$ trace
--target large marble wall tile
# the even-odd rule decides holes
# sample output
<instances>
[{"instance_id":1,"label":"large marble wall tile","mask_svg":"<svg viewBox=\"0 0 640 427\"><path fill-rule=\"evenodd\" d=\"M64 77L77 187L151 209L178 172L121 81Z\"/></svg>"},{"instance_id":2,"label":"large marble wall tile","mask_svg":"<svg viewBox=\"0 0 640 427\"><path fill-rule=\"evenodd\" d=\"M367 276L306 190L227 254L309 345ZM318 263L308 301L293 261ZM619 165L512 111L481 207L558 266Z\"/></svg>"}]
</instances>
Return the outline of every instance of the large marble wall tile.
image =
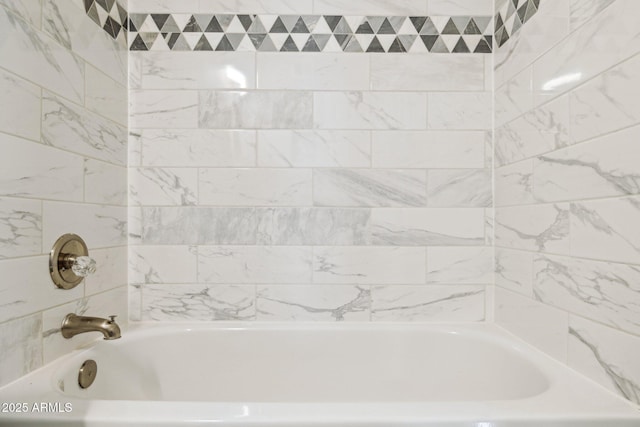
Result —
<instances>
[{"instance_id":1,"label":"large marble wall tile","mask_svg":"<svg viewBox=\"0 0 640 427\"><path fill-rule=\"evenodd\" d=\"M257 320L264 321L370 321L370 303L371 293L369 287L365 286L323 285L287 285L283 286L275 285L258 285L257 290Z\"/></svg>"},{"instance_id":2,"label":"large marble wall tile","mask_svg":"<svg viewBox=\"0 0 640 427\"><path fill-rule=\"evenodd\" d=\"M42 0L4 0L0 6L5 8L12 13L27 21L31 25L39 29L41 25L41 6Z\"/></svg>"},{"instance_id":3,"label":"large marble wall tile","mask_svg":"<svg viewBox=\"0 0 640 427\"><path fill-rule=\"evenodd\" d=\"M123 166L127 164L127 131L125 127L104 118L64 99L48 92L44 92L42 103L42 141L46 144Z\"/></svg>"},{"instance_id":4,"label":"large marble wall tile","mask_svg":"<svg viewBox=\"0 0 640 427\"><path fill-rule=\"evenodd\" d=\"M256 73L255 54L247 52L217 52L213 55L208 55L201 52L185 52L173 51L167 52L157 51L145 52L141 59L141 89L237 89L256 88Z\"/></svg>"},{"instance_id":5,"label":"large marble wall tile","mask_svg":"<svg viewBox=\"0 0 640 427\"><path fill-rule=\"evenodd\" d=\"M427 177L427 198L429 207L488 207L492 206L492 173L490 169L459 169L449 170L443 169L441 170L429 170Z\"/></svg>"},{"instance_id":6,"label":"large marble wall tile","mask_svg":"<svg viewBox=\"0 0 640 427\"><path fill-rule=\"evenodd\" d=\"M570 316L569 335L568 362L569 366L597 382L613 392L637 404L640 403L640 367L637 362L637 356L640 352L640 338L634 335L629 335L576 316Z\"/></svg>"},{"instance_id":7,"label":"large marble wall tile","mask_svg":"<svg viewBox=\"0 0 640 427\"><path fill-rule=\"evenodd\" d=\"M428 0L428 14L437 16L464 15L492 15L494 11L494 5L492 0L476 0L472 1L462 0Z\"/></svg>"},{"instance_id":8,"label":"large marble wall tile","mask_svg":"<svg viewBox=\"0 0 640 427\"><path fill-rule=\"evenodd\" d=\"M570 10L571 30L573 31L590 20L611 4L615 2L615 0L570 0Z\"/></svg>"},{"instance_id":9,"label":"large marble wall tile","mask_svg":"<svg viewBox=\"0 0 640 427\"><path fill-rule=\"evenodd\" d=\"M314 206L344 206L363 207L370 206L379 207L402 206L426 206L426 175L425 171L401 170L347 169L316 169L313 173L313 190Z\"/></svg>"},{"instance_id":10,"label":"large marble wall tile","mask_svg":"<svg viewBox=\"0 0 640 427\"><path fill-rule=\"evenodd\" d=\"M640 54L631 59L601 74L570 93L571 113L571 133L574 140L579 141L588 139L632 125L640 123ZM640 40L640 32L637 39Z\"/></svg>"},{"instance_id":11,"label":"large marble wall tile","mask_svg":"<svg viewBox=\"0 0 640 427\"><path fill-rule=\"evenodd\" d=\"M19 319L9 322L0 325L0 346L3 350L0 354L0 386L5 385L34 370L42 366L43 362L42 351L42 317L40 313L32 316Z\"/></svg>"},{"instance_id":12,"label":"large marble wall tile","mask_svg":"<svg viewBox=\"0 0 640 427\"><path fill-rule=\"evenodd\" d=\"M218 128L227 129L231 128L252 129L302 129L311 128L313 123L313 96L311 92L301 91L200 91L199 100L199 128Z\"/></svg>"},{"instance_id":13,"label":"large marble wall tile","mask_svg":"<svg viewBox=\"0 0 640 427\"><path fill-rule=\"evenodd\" d=\"M268 245L365 245L369 243L369 225L371 213L369 209L317 208L269 208L262 211L260 215L261 219L258 226L257 243Z\"/></svg>"},{"instance_id":14,"label":"large marble wall tile","mask_svg":"<svg viewBox=\"0 0 640 427\"><path fill-rule=\"evenodd\" d=\"M257 59L258 88L263 89L312 90L369 90L369 56L358 53L342 53L324 53L320 55L316 53L299 53L283 60L281 53L257 53Z\"/></svg>"},{"instance_id":15,"label":"large marble wall tile","mask_svg":"<svg viewBox=\"0 0 640 427\"><path fill-rule=\"evenodd\" d=\"M181 245L214 244L256 244L256 235L259 218L255 208L239 208L231 207L227 208L191 207L147 207L142 209L141 230L141 239L144 244L168 244Z\"/></svg>"},{"instance_id":16,"label":"large marble wall tile","mask_svg":"<svg viewBox=\"0 0 640 427\"><path fill-rule=\"evenodd\" d=\"M0 322L5 321L41 311L49 307L65 303L84 296L84 285L82 284L71 290L57 289L51 280L48 269L48 256L36 256L23 258L0 260L0 272L5 279L0 284L0 293L2 297L2 309L0 313ZM0 333L0 340L4 336Z\"/></svg>"},{"instance_id":17,"label":"large marble wall tile","mask_svg":"<svg viewBox=\"0 0 640 427\"><path fill-rule=\"evenodd\" d=\"M400 3L390 0L350 0L348 3L340 0L314 0L314 13L321 14L354 15L427 15L426 0L406 0Z\"/></svg>"},{"instance_id":18,"label":"large marble wall tile","mask_svg":"<svg viewBox=\"0 0 640 427\"><path fill-rule=\"evenodd\" d=\"M426 266L426 254L424 248L393 247L322 247L318 246L314 248L313 267L313 283L346 284L425 284Z\"/></svg>"},{"instance_id":19,"label":"large marble wall tile","mask_svg":"<svg viewBox=\"0 0 640 427\"><path fill-rule=\"evenodd\" d=\"M519 251L503 248L496 248L495 253L495 284L501 287L528 297L533 297L533 263L534 253L531 252Z\"/></svg>"},{"instance_id":20,"label":"large marble wall tile","mask_svg":"<svg viewBox=\"0 0 640 427\"><path fill-rule=\"evenodd\" d=\"M36 255L42 253L42 207L40 201L35 200L0 198L0 259L32 255Z\"/></svg>"},{"instance_id":21,"label":"large marble wall tile","mask_svg":"<svg viewBox=\"0 0 640 427\"><path fill-rule=\"evenodd\" d=\"M421 321L444 322L456 322L481 321L485 319L485 303L484 286L462 285L447 285L405 286L373 286L371 292L371 317L373 321Z\"/></svg>"},{"instance_id":22,"label":"large marble wall tile","mask_svg":"<svg viewBox=\"0 0 640 427\"><path fill-rule=\"evenodd\" d=\"M0 107L0 131L37 141L40 141L40 115L41 89L37 86L10 73L4 71L0 68L0 97L3 101Z\"/></svg>"},{"instance_id":23,"label":"large marble wall tile","mask_svg":"<svg viewBox=\"0 0 640 427\"><path fill-rule=\"evenodd\" d=\"M258 165L262 167L369 167L371 163L371 137L368 131L282 130L267 130L258 132Z\"/></svg>"},{"instance_id":24,"label":"large marble wall tile","mask_svg":"<svg viewBox=\"0 0 640 427\"><path fill-rule=\"evenodd\" d=\"M495 143L496 163L501 166L570 145L574 142L570 135L570 123L571 119L569 107L569 98L564 96L526 113L522 116L495 130Z\"/></svg>"},{"instance_id":25,"label":"large marble wall tile","mask_svg":"<svg viewBox=\"0 0 640 427\"><path fill-rule=\"evenodd\" d=\"M427 103L426 94L422 93L398 92L351 92L314 92L313 97L313 120L315 128L328 129L420 129L427 129Z\"/></svg>"},{"instance_id":26,"label":"large marble wall tile","mask_svg":"<svg viewBox=\"0 0 640 427\"><path fill-rule=\"evenodd\" d=\"M640 221L640 197L632 197L597 201L588 201L571 203L571 255L576 256L618 262L640 264L640 229L637 225Z\"/></svg>"},{"instance_id":27,"label":"large marble wall tile","mask_svg":"<svg viewBox=\"0 0 640 427\"><path fill-rule=\"evenodd\" d=\"M246 206L311 206L312 194L312 175L311 170L307 169L199 169L199 203L205 205Z\"/></svg>"},{"instance_id":28,"label":"large marble wall tile","mask_svg":"<svg viewBox=\"0 0 640 427\"><path fill-rule=\"evenodd\" d=\"M438 131L416 132L394 131L392 132L373 132L372 151L374 167L383 168L484 168L485 133L470 131Z\"/></svg>"},{"instance_id":29,"label":"large marble wall tile","mask_svg":"<svg viewBox=\"0 0 640 427\"><path fill-rule=\"evenodd\" d=\"M275 283L279 284L310 283L312 274L312 248L299 246L280 247L274 246L204 246L198 248L198 277L200 282L213 283L239 283L250 284Z\"/></svg>"},{"instance_id":30,"label":"large marble wall tile","mask_svg":"<svg viewBox=\"0 0 640 427\"><path fill-rule=\"evenodd\" d=\"M191 129L187 130L163 129L158 130L148 129L140 132L141 148L144 152L141 163L145 166L184 167L214 167L221 166L232 167L255 166L256 160L256 135L255 131L237 130L223 130Z\"/></svg>"},{"instance_id":31,"label":"large marble wall tile","mask_svg":"<svg viewBox=\"0 0 640 427\"><path fill-rule=\"evenodd\" d=\"M570 217L568 204L555 204L553 205L540 205L509 207L498 209L496 213L496 245L502 247L562 254L568 254L570 245L569 232Z\"/></svg>"},{"instance_id":32,"label":"large marble wall tile","mask_svg":"<svg viewBox=\"0 0 640 427\"><path fill-rule=\"evenodd\" d=\"M198 128L198 91L179 91L158 90L156 91L146 90L131 90L129 93L129 124L131 128L154 128L158 129L171 128Z\"/></svg>"},{"instance_id":33,"label":"large marble wall tile","mask_svg":"<svg viewBox=\"0 0 640 427\"><path fill-rule=\"evenodd\" d=\"M82 102L84 98L84 64L80 59L63 47L56 43L4 8L0 8L0 57L8 59L3 62L3 67L28 80L77 102Z\"/></svg>"},{"instance_id":34,"label":"large marble wall tile","mask_svg":"<svg viewBox=\"0 0 640 427\"><path fill-rule=\"evenodd\" d=\"M432 247L427 249L427 283L434 284L445 284L449 283L462 284L491 284L494 282L493 273L493 248L489 247Z\"/></svg>"},{"instance_id":35,"label":"large marble wall tile","mask_svg":"<svg viewBox=\"0 0 640 427\"><path fill-rule=\"evenodd\" d=\"M488 92L457 92L448 91L444 92L434 92L428 94L428 125L430 129L445 129L462 130L466 129L475 130L489 130L492 126L492 110L493 100L492 93Z\"/></svg>"},{"instance_id":36,"label":"large marble wall tile","mask_svg":"<svg viewBox=\"0 0 640 427\"><path fill-rule=\"evenodd\" d=\"M240 320L255 320L255 286L213 285L194 284L190 285L149 285L143 286L143 295L142 320L147 321L217 321Z\"/></svg>"},{"instance_id":37,"label":"large marble wall tile","mask_svg":"<svg viewBox=\"0 0 640 427\"><path fill-rule=\"evenodd\" d=\"M59 202L43 202L43 243L45 251L49 251L58 237L66 233L74 233L82 236L89 248L97 248L127 245L127 207L120 207L100 205L63 203Z\"/></svg>"},{"instance_id":38,"label":"large marble wall tile","mask_svg":"<svg viewBox=\"0 0 640 427\"><path fill-rule=\"evenodd\" d=\"M573 258L546 256L536 256L534 263L534 291L537 299L546 303L599 322L636 334L640 333L640 266L607 263Z\"/></svg>"},{"instance_id":39,"label":"large marble wall tile","mask_svg":"<svg viewBox=\"0 0 640 427\"><path fill-rule=\"evenodd\" d=\"M96 272L85 279L85 295L92 295L96 294L119 287L125 287L128 282L128 274L127 270L128 262L128 250L127 246L118 246L116 247L101 249L93 249L90 251L91 257L95 259L97 264L97 268ZM125 309L126 304L123 304L121 309ZM122 290L126 295L126 288Z\"/></svg>"},{"instance_id":40,"label":"large marble wall tile","mask_svg":"<svg viewBox=\"0 0 640 427\"><path fill-rule=\"evenodd\" d=\"M533 175L533 171L534 159L529 159L498 168L494 169L495 191L495 200L496 206L506 206L530 204L534 202L533 187L534 180Z\"/></svg>"},{"instance_id":41,"label":"large marble wall tile","mask_svg":"<svg viewBox=\"0 0 640 427\"><path fill-rule=\"evenodd\" d=\"M430 246L470 246L485 245L485 224L484 209L472 208L435 208L433 209L374 209L372 213L371 224L372 243L381 245Z\"/></svg>"},{"instance_id":42,"label":"large marble wall tile","mask_svg":"<svg viewBox=\"0 0 640 427\"><path fill-rule=\"evenodd\" d=\"M591 141L541 156L534 161L534 191L536 199L543 201L574 200L640 194L640 169L637 162L640 157L640 125Z\"/></svg>"},{"instance_id":43,"label":"large marble wall tile","mask_svg":"<svg viewBox=\"0 0 640 427\"><path fill-rule=\"evenodd\" d=\"M136 205L170 206L177 205L195 205L198 200L198 170L195 168L131 168L129 176L129 200L131 204Z\"/></svg>"},{"instance_id":44,"label":"large marble wall tile","mask_svg":"<svg viewBox=\"0 0 640 427\"><path fill-rule=\"evenodd\" d=\"M569 328L569 315L564 311L554 308L525 296L510 291L500 287L495 287L495 320L498 325L503 327L534 346L565 364L567 360L567 332Z\"/></svg>"},{"instance_id":45,"label":"large marble wall tile","mask_svg":"<svg viewBox=\"0 0 640 427\"><path fill-rule=\"evenodd\" d=\"M516 118L532 109L534 105L533 99L532 76L532 67L528 67L503 85L496 89L494 98L495 102L494 106L496 126L500 126Z\"/></svg>"},{"instance_id":46,"label":"large marble wall tile","mask_svg":"<svg viewBox=\"0 0 640 427\"><path fill-rule=\"evenodd\" d=\"M385 54L371 56L371 89L376 90L440 91L483 91L485 86L484 65L484 55L470 54L442 55L413 55Z\"/></svg>"},{"instance_id":47,"label":"large marble wall tile","mask_svg":"<svg viewBox=\"0 0 640 427\"><path fill-rule=\"evenodd\" d=\"M132 246L129 251L129 282L135 284L164 284L197 283L197 250L195 246L172 246L164 245L162 246Z\"/></svg>"},{"instance_id":48,"label":"large marble wall tile","mask_svg":"<svg viewBox=\"0 0 640 427\"><path fill-rule=\"evenodd\" d=\"M85 66L85 105L89 110L108 118L124 126L128 124L127 109L128 102L127 93L127 87L115 81L91 65Z\"/></svg>"},{"instance_id":49,"label":"large marble wall tile","mask_svg":"<svg viewBox=\"0 0 640 427\"><path fill-rule=\"evenodd\" d=\"M127 205L127 168L96 160L90 159L85 159L84 189L84 202L93 203L117 205Z\"/></svg>"},{"instance_id":50,"label":"large marble wall tile","mask_svg":"<svg viewBox=\"0 0 640 427\"><path fill-rule=\"evenodd\" d=\"M3 154L0 158L0 194L14 196L79 201L83 199L83 186L84 162L83 158L70 153L9 135L0 133L0 149Z\"/></svg>"}]
</instances>

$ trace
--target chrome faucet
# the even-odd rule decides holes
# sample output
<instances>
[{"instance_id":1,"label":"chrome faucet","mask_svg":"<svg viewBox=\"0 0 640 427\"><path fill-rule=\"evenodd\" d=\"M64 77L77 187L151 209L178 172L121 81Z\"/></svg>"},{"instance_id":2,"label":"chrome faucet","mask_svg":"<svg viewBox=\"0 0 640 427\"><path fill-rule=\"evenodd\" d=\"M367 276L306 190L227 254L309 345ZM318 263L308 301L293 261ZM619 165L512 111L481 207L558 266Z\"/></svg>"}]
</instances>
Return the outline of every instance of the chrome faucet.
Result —
<instances>
[{"instance_id":1,"label":"chrome faucet","mask_svg":"<svg viewBox=\"0 0 640 427\"><path fill-rule=\"evenodd\" d=\"M115 315L109 316L109 319L95 317L79 316L70 312L65 318L62 323L61 332L64 338L71 338L76 335L79 334L92 331L97 331L102 333L105 340L113 340L121 337L121 332L119 327L115 320Z\"/></svg>"}]
</instances>

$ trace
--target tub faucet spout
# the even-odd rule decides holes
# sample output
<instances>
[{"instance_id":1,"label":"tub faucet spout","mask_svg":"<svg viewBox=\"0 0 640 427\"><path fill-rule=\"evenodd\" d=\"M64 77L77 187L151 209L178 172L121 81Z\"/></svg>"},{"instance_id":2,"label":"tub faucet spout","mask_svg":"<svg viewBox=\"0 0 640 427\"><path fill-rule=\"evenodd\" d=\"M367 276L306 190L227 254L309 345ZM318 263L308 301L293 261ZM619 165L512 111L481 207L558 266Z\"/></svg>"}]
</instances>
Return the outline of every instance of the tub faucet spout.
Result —
<instances>
[{"instance_id":1,"label":"tub faucet spout","mask_svg":"<svg viewBox=\"0 0 640 427\"><path fill-rule=\"evenodd\" d=\"M71 338L78 334L93 331L101 332L103 335L105 340L113 340L121 337L121 333L120 328L115 321L115 315L111 316L107 319L95 317L80 316L70 313L65 318L62 323L61 332L64 338Z\"/></svg>"}]
</instances>

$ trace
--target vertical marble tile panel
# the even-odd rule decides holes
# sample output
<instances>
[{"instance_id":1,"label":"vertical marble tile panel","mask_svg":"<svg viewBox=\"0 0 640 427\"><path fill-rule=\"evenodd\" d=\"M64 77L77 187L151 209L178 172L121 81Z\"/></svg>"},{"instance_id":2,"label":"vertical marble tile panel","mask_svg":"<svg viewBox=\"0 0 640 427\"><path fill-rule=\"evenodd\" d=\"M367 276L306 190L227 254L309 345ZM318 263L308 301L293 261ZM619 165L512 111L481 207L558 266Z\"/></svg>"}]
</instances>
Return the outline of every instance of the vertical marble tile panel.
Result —
<instances>
[{"instance_id":1,"label":"vertical marble tile panel","mask_svg":"<svg viewBox=\"0 0 640 427\"><path fill-rule=\"evenodd\" d=\"M257 157L258 165L262 167L369 167L371 163L371 139L370 132L366 131L281 130L258 131L258 152Z\"/></svg>"},{"instance_id":2,"label":"vertical marble tile panel","mask_svg":"<svg viewBox=\"0 0 640 427\"><path fill-rule=\"evenodd\" d=\"M128 52L128 65L129 69L128 74L128 89L133 90L141 89L142 81L142 62L144 58L148 53L147 51L139 52L133 51Z\"/></svg>"},{"instance_id":3,"label":"vertical marble tile panel","mask_svg":"<svg viewBox=\"0 0 640 427\"><path fill-rule=\"evenodd\" d=\"M370 315L370 301L371 293L369 287L365 286L321 285L284 285L259 285L257 289L257 320L264 321L369 321Z\"/></svg>"},{"instance_id":4,"label":"vertical marble tile panel","mask_svg":"<svg viewBox=\"0 0 640 427\"><path fill-rule=\"evenodd\" d=\"M129 260L129 279L130 283L141 284L166 284L197 283L197 250L195 246L174 246L164 245L162 246L132 246L129 251L130 255Z\"/></svg>"},{"instance_id":5,"label":"vertical marble tile panel","mask_svg":"<svg viewBox=\"0 0 640 427\"><path fill-rule=\"evenodd\" d=\"M42 207L40 201L35 200L0 198L0 259L41 254L42 248Z\"/></svg>"},{"instance_id":6,"label":"vertical marble tile panel","mask_svg":"<svg viewBox=\"0 0 640 427\"><path fill-rule=\"evenodd\" d=\"M503 248L495 248L495 285L531 298L533 297L533 262L534 254L531 252L519 251Z\"/></svg>"},{"instance_id":7,"label":"vertical marble tile panel","mask_svg":"<svg viewBox=\"0 0 640 427\"><path fill-rule=\"evenodd\" d=\"M173 206L195 205L198 200L198 170L194 168L131 168L129 176L129 202L134 205Z\"/></svg>"},{"instance_id":8,"label":"vertical marble tile panel","mask_svg":"<svg viewBox=\"0 0 640 427\"><path fill-rule=\"evenodd\" d=\"M313 257L313 283L340 284L425 284L426 266L426 254L424 248L393 247L327 247L315 246Z\"/></svg>"},{"instance_id":9,"label":"vertical marble tile panel","mask_svg":"<svg viewBox=\"0 0 640 427\"><path fill-rule=\"evenodd\" d=\"M142 208L139 207L129 206L127 219L128 223L128 243L129 245L141 243L143 230L142 219Z\"/></svg>"},{"instance_id":10,"label":"vertical marble tile panel","mask_svg":"<svg viewBox=\"0 0 640 427\"><path fill-rule=\"evenodd\" d=\"M487 247L432 247L427 249L427 283L434 284L445 284L449 283L462 284L488 284L493 283L493 248Z\"/></svg>"},{"instance_id":11,"label":"vertical marble tile panel","mask_svg":"<svg viewBox=\"0 0 640 427\"><path fill-rule=\"evenodd\" d=\"M441 170L429 170L427 177L427 198L429 207L488 207L492 206L492 174L490 169L455 169L449 170L443 169Z\"/></svg>"},{"instance_id":12,"label":"vertical marble tile panel","mask_svg":"<svg viewBox=\"0 0 640 427\"><path fill-rule=\"evenodd\" d=\"M131 322L137 322L142 321L142 285L137 284L132 284L128 286L128 320Z\"/></svg>"},{"instance_id":13,"label":"vertical marble tile panel","mask_svg":"<svg viewBox=\"0 0 640 427\"><path fill-rule=\"evenodd\" d=\"M199 201L201 205L250 206L311 206L312 192L312 175L311 170L305 169L199 169Z\"/></svg>"},{"instance_id":14,"label":"vertical marble tile panel","mask_svg":"<svg viewBox=\"0 0 640 427\"><path fill-rule=\"evenodd\" d=\"M458 92L448 91L446 92L433 92L428 94L428 128L433 129L474 130L487 130L492 128L492 93L488 92Z\"/></svg>"},{"instance_id":15,"label":"vertical marble tile panel","mask_svg":"<svg viewBox=\"0 0 640 427\"><path fill-rule=\"evenodd\" d=\"M371 312L372 321L414 321L447 322L476 322L485 320L485 303L484 286L462 285L453 285L401 286L373 286L371 292L372 305Z\"/></svg>"},{"instance_id":16,"label":"vertical marble tile panel","mask_svg":"<svg viewBox=\"0 0 640 427\"><path fill-rule=\"evenodd\" d=\"M496 126L500 126L516 118L532 109L534 105L533 99L532 76L532 67L528 67L501 86L496 89L494 99L495 116Z\"/></svg>"},{"instance_id":17,"label":"vertical marble tile panel","mask_svg":"<svg viewBox=\"0 0 640 427\"><path fill-rule=\"evenodd\" d=\"M496 168L494 172L495 186L495 198L496 206L507 206L529 204L534 203L533 186L534 183L533 170L534 159L528 159L502 167Z\"/></svg>"},{"instance_id":18,"label":"vertical marble tile panel","mask_svg":"<svg viewBox=\"0 0 640 427\"><path fill-rule=\"evenodd\" d=\"M84 202L117 205L126 205L127 201L127 168L91 159L85 159L85 165L84 188Z\"/></svg>"},{"instance_id":19,"label":"vertical marble tile panel","mask_svg":"<svg viewBox=\"0 0 640 427\"><path fill-rule=\"evenodd\" d=\"M232 283L257 284L268 283L285 284L310 283L312 270L312 248L299 246L280 247L274 246L204 246L198 248L198 277L200 282L211 283Z\"/></svg>"},{"instance_id":20,"label":"vertical marble tile panel","mask_svg":"<svg viewBox=\"0 0 640 427\"><path fill-rule=\"evenodd\" d=\"M128 262L128 247L123 245L104 249L92 249L90 253L92 258L96 259L97 267L96 272L85 279L85 296L93 295L120 287L124 287L128 282L128 274L127 270ZM121 291L126 294L126 288Z\"/></svg>"},{"instance_id":21,"label":"vertical marble tile panel","mask_svg":"<svg viewBox=\"0 0 640 427\"><path fill-rule=\"evenodd\" d=\"M40 105L41 91L39 87L10 73L4 71L0 68L0 98L4 99L0 107L0 131L12 134L32 140L39 141L40 137Z\"/></svg>"},{"instance_id":22,"label":"vertical marble tile panel","mask_svg":"<svg viewBox=\"0 0 640 427\"><path fill-rule=\"evenodd\" d=\"M185 90L181 91L153 90L131 90L129 93L129 124L131 128L198 128L198 92Z\"/></svg>"},{"instance_id":23,"label":"vertical marble tile panel","mask_svg":"<svg viewBox=\"0 0 640 427\"><path fill-rule=\"evenodd\" d=\"M0 385L5 385L34 370L42 366L43 361L42 356L42 317L39 313L35 315L0 324L0 346L3 350L0 354Z\"/></svg>"},{"instance_id":24,"label":"vertical marble tile panel","mask_svg":"<svg viewBox=\"0 0 640 427\"><path fill-rule=\"evenodd\" d=\"M314 13L321 14L353 15L427 15L426 0L406 0L399 4L391 0L352 0L347 3L337 0L314 0Z\"/></svg>"},{"instance_id":25,"label":"vertical marble tile panel","mask_svg":"<svg viewBox=\"0 0 640 427\"><path fill-rule=\"evenodd\" d=\"M128 119L127 114L128 99L127 96L127 88L109 77L91 65L85 66L85 106L90 110L114 121L123 126L127 126Z\"/></svg>"}]
</instances>

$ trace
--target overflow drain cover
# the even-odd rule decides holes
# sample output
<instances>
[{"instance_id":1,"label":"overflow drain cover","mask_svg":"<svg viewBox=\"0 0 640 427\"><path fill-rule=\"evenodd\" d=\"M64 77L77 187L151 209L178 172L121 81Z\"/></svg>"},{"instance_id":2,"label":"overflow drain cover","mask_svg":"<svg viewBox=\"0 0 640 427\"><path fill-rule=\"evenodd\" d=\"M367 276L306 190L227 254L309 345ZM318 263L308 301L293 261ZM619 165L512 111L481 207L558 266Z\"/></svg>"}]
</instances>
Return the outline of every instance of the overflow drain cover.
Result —
<instances>
[{"instance_id":1,"label":"overflow drain cover","mask_svg":"<svg viewBox=\"0 0 640 427\"><path fill-rule=\"evenodd\" d=\"M79 386L83 389L85 389L91 386L95 379L97 374L97 363L93 360L89 359L84 362L79 370L78 379Z\"/></svg>"}]
</instances>

